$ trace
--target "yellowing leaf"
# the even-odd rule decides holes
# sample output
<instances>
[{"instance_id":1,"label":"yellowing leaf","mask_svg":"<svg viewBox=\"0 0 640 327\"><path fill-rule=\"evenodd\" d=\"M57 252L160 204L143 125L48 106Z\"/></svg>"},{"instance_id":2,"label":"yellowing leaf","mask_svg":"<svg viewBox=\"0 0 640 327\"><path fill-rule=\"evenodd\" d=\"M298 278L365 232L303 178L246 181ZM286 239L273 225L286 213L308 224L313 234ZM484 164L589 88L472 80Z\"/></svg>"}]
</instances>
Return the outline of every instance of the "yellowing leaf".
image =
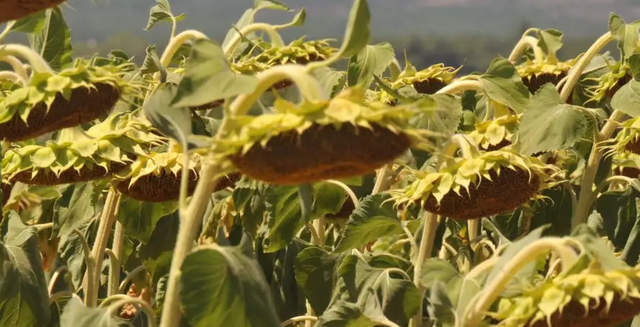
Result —
<instances>
[{"instance_id":1,"label":"yellowing leaf","mask_svg":"<svg viewBox=\"0 0 640 327\"><path fill-rule=\"evenodd\" d=\"M31 156L31 160L36 167L43 168L48 167L56 161L56 157L52 149L47 147L43 147L35 151Z\"/></svg>"}]
</instances>

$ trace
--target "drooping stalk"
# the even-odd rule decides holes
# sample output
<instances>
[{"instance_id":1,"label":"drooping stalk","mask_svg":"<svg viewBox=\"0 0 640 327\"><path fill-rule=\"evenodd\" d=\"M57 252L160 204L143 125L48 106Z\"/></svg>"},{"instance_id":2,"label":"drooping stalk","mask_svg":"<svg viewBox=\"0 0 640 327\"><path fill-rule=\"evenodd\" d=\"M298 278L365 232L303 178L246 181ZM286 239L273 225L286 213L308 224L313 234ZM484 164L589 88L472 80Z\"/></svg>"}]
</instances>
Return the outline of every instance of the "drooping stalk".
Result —
<instances>
[{"instance_id":1,"label":"drooping stalk","mask_svg":"<svg viewBox=\"0 0 640 327\"><path fill-rule=\"evenodd\" d=\"M111 187L107 195L104 208L100 220L96 239L92 251L92 256L94 257L96 266L91 277L87 273L87 286L85 286L85 290L95 290L95 294L87 295L86 302L88 307L95 307L97 304L97 291L99 287L99 282L104 254L111 230L117 218L117 212L120 202L121 195L115 188Z\"/></svg>"},{"instance_id":2,"label":"drooping stalk","mask_svg":"<svg viewBox=\"0 0 640 327\"><path fill-rule=\"evenodd\" d=\"M13 71L21 77L25 81L29 79L29 75L27 70L19 59L13 56L9 55L4 55L6 56L0 56L0 61L4 62L10 65Z\"/></svg>"},{"instance_id":3,"label":"drooping stalk","mask_svg":"<svg viewBox=\"0 0 640 327\"><path fill-rule=\"evenodd\" d=\"M438 225L438 215L433 213L427 212L424 219L422 237L420 241L420 246L417 259L414 265L414 277L413 281L418 289L420 295L419 299L418 312L411 320L411 327L422 327L423 314L422 305L423 302L425 289L421 281L423 265L427 258L431 255Z\"/></svg>"},{"instance_id":4,"label":"drooping stalk","mask_svg":"<svg viewBox=\"0 0 640 327\"><path fill-rule=\"evenodd\" d=\"M518 60L527 49L530 48L534 51L534 57L536 61L540 61L544 60L544 53L542 49L538 45L538 40L534 37L528 35L524 35L518 42L512 51L508 59L510 62L514 63L518 61Z\"/></svg>"},{"instance_id":5,"label":"drooping stalk","mask_svg":"<svg viewBox=\"0 0 640 327\"><path fill-rule=\"evenodd\" d=\"M0 81L5 80L13 82L24 86L26 84L26 80L25 80L18 74L14 72L10 71L1 71L0 74Z\"/></svg>"},{"instance_id":6,"label":"drooping stalk","mask_svg":"<svg viewBox=\"0 0 640 327\"><path fill-rule=\"evenodd\" d=\"M188 30L180 33L171 39L165 50L162 55L161 59L161 63L164 67L168 67L175 54L183 44L193 39L209 39L206 35L198 31L194 30Z\"/></svg>"},{"instance_id":7,"label":"drooping stalk","mask_svg":"<svg viewBox=\"0 0 640 327\"><path fill-rule=\"evenodd\" d=\"M253 23L242 28L239 33L234 34L233 39L223 48L223 52L228 56L232 55L235 51L237 47L241 42L242 38L246 35L258 31L262 31L266 32L269 36L270 40L272 46L277 48L284 47L285 44L281 36L276 29L272 25L264 23Z\"/></svg>"},{"instance_id":8,"label":"drooping stalk","mask_svg":"<svg viewBox=\"0 0 640 327\"><path fill-rule=\"evenodd\" d=\"M354 204L355 208L359 206L359 199L350 187L344 183L336 180L327 180L327 182L336 185L340 187L347 193L351 200Z\"/></svg>"},{"instance_id":9,"label":"drooping stalk","mask_svg":"<svg viewBox=\"0 0 640 327\"><path fill-rule=\"evenodd\" d=\"M566 271L576 262L578 257L572 248L566 244L561 238L553 237L547 237L535 241L520 251L500 272L473 300L462 318L462 326L467 327L477 327L482 320L484 314L499 296L517 272L529 263L536 260L541 255L551 252L555 252L562 261L562 270Z\"/></svg>"},{"instance_id":10,"label":"drooping stalk","mask_svg":"<svg viewBox=\"0 0 640 327\"><path fill-rule=\"evenodd\" d=\"M53 71L46 61L36 52L30 48L23 45L15 44L9 44L5 45L0 45L0 57L11 56L15 56L20 57L26 60L31 66L34 72L44 73L48 73L53 74Z\"/></svg>"},{"instance_id":11,"label":"drooping stalk","mask_svg":"<svg viewBox=\"0 0 640 327\"><path fill-rule=\"evenodd\" d=\"M211 194L219 182L221 176L218 172L219 168L215 163L215 151L216 145L213 145L208 160L205 160L201 170L200 181L195 190L190 203L182 217L171 264L160 327L173 327L178 325L181 317L179 296L180 286L181 267L184 260L192 248L203 215L207 207ZM258 84L253 93L238 96L231 105L230 112L232 116L245 114L260 97L266 91L274 84L282 80L291 79L299 89L302 97L311 100L319 100L324 99L321 86L315 78L308 74L305 66L297 65L285 65L283 66L275 66L257 74ZM221 139L227 133L229 126L229 118L225 116L214 139Z\"/></svg>"},{"instance_id":12,"label":"drooping stalk","mask_svg":"<svg viewBox=\"0 0 640 327\"><path fill-rule=\"evenodd\" d=\"M475 80L458 80L448 85L436 92L436 94L454 94L461 93L468 90L474 90L479 92L483 91L482 85L479 81Z\"/></svg>"}]
</instances>

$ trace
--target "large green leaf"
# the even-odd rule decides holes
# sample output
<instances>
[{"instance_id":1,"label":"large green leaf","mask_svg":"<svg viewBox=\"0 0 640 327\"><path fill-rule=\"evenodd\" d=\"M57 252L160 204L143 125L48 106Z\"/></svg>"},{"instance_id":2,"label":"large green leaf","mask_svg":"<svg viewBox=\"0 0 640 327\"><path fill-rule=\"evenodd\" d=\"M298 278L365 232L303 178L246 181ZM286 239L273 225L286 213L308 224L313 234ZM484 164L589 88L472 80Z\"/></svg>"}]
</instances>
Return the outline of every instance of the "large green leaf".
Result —
<instances>
[{"instance_id":1,"label":"large green leaf","mask_svg":"<svg viewBox=\"0 0 640 327\"><path fill-rule=\"evenodd\" d=\"M348 69L347 81L349 86L354 86L357 84L364 86L365 88L369 86L373 80L373 75L378 75L382 74L395 58L394 48L388 42L384 42L373 45L368 45L362 49L359 53L350 58Z\"/></svg>"},{"instance_id":2,"label":"large green leaf","mask_svg":"<svg viewBox=\"0 0 640 327\"><path fill-rule=\"evenodd\" d=\"M557 59L556 55L557 51L561 48L563 44L562 40L563 38L563 34L561 31L554 29L537 29L538 41L538 45L547 54L549 58Z\"/></svg>"},{"instance_id":3,"label":"large green leaf","mask_svg":"<svg viewBox=\"0 0 640 327\"><path fill-rule=\"evenodd\" d=\"M630 233L636 222L637 216L636 198L634 192L630 190L625 192L605 192L598 197L595 207L598 213L602 216L604 231L610 240L617 249L623 249L627 243Z\"/></svg>"},{"instance_id":4,"label":"large green leaf","mask_svg":"<svg viewBox=\"0 0 640 327\"><path fill-rule=\"evenodd\" d=\"M75 233L71 233L66 236L61 238L59 247L60 257L66 264L71 276L71 281L75 289L78 289L82 284L83 277L87 268L83 250L83 243L79 235ZM98 220L85 220L77 228L86 240L92 245L91 237L97 232Z\"/></svg>"},{"instance_id":5,"label":"large green leaf","mask_svg":"<svg viewBox=\"0 0 640 327\"><path fill-rule=\"evenodd\" d=\"M611 100L611 105L613 108L633 117L637 117L640 116L640 81L633 79L632 80L620 88L614 95Z\"/></svg>"},{"instance_id":6,"label":"large green leaf","mask_svg":"<svg viewBox=\"0 0 640 327\"><path fill-rule=\"evenodd\" d=\"M151 8L148 22L145 30L150 30L157 23L163 21L171 22L175 21L176 22L180 21L186 17L184 13L177 16L173 14L168 0L156 0L156 5Z\"/></svg>"},{"instance_id":7,"label":"large green leaf","mask_svg":"<svg viewBox=\"0 0 640 327\"><path fill-rule=\"evenodd\" d=\"M330 253L318 247L310 247L300 252L295 260L295 275L298 284L303 291L307 299L317 315L321 315L330 303L332 296L332 292L335 282L335 277L334 272L336 265L339 261L339 255Z\"/></svg>"},{"instance_id":8,"label":"large green leaf","mask_svg":"<svg viewBox=\"0 0 640 327\"><path fill-rule=\"evenodd\" d=\"M317 327L366 327L389 326L395 326L395 324L391 324L388 318L384 316L379 302L376 296L372 295L373 291L369 290L362 300L357 303L348 302L344 300L339 300L335 303L321 316L314 326Z\"/></svg>"},{"instance_id":9,"label":"large green leaf","mask_svg":"<svg viewBox=\"0 0 640 327\"><path fill-rule=\"evenodd\" d=\"M110 314L106 308L92 308L84 306L82 302L76 297L70 299L68 303L64 306L63 312L60 318L60 323L61 327L71 326L84 327L119 327L123 322Z\"/></svg>"},{"instance_id":10,"label":"large green leaf","mask_svg":"<svg viewBox=\"0 0 640 327\"><path fill-rule=\"evenodd\" d=\"M448 290L445 284L439 280L434 280L431 287L428 291L427 295L428 301L428 307L429 317L434 321L436 326L449 327L455 326L455 307L447 292Z\"/></svg>"},{"instance_id":11,"label":"large green leaf","mask_svg":"<svg viewBox=\"0 0 640 327\"><path fill-rule=\"evenodd\" d=\"M158 87L144 104L142 109L145 115L152 125L166 136L170 137L179 142L186 148L189 136L192 136L192 127L190 111L183 107L170 105L172 100L178 90L176 86L171 84L166 84Z\"/></svg>"},{"instance_id":12,"label":"large green leaf","mask_svg":"<svg viewBox=\"0 0 640 327\"><path fill-rule=\"evenodd\" d=\"M587 255L598 261L602 269L606 272L610 271L627 269L629 267L613 253L605 241L589 227L585 223L575 228L572 232L571 237L581 243Z\"/></svg>"},{"instance_id":13,"label":"large green leaf","mask_svg":"<svg viewBox=\"0 0 640 327\"><path fill-rule=\"evenodd\" d=\"M72 55L71 32L65 21L60 8L54 8L46 11L45 23L42 29L37 34L29 34L29 42L32 48L42 56L54 70L57 70L68 67L73 63Z\"/></svg>"},{"instance_id":14,"label":"large green leaf","mask_svg":"<svg viewBox=\"0 0 640 327\"><path fill-rule=\"evenodd\" d=\"M263 243L265 252L274 252L287 246L298 232L307 222L302 216L298 193L298 187L294 186L284 186L280 187L272 187L266 190L265 194L265 198L268 215L268 228L266 237ZM322 217L328 214L333 214L338 212L346 200L343 189L336 185L326 182L322 182L313 185L313 202L310 214L308 218L310 220Z\"/></svg>"},{"instance_id":15,"label":"large green leaf","mask_svg":"<svg viewBox=\"0 0 640 327\"><path fill-rule=\"evenodd\" d=\"M54 216L54 235L67 237L73 230L81 227L89 220L95 218L98 213L100 196L104 187L93 182L76 184L65 193L71 192L68 204L63 205L64 198L56 202L58 206L58 214Z\"/></svg>"},{"instance_id":16,"label":"large green leaf","mask_svg":"<svg viewBox=\"0 0 640 327\"><path fill-rule=\"evenodd\" d=\"M40 33L44 27L47 19L47 11L41 11L22 18L16 21L13 25L10 30L12 32L37 33Z\"/></svg>"},{"instance_id":17,"label":"large green leaf","mask_svg":"<svg viewBox=\"0 0 640 327\"><path fill-rule=\"evenodd\" d=\"M257 11L263 9L270 9L287 11L291 11L291 9L286 5L279 1L273 0L254 0L254 7L255 11Z\"/></svg>"},{"instance_id":18,"label":"large green leaf","mask_svg":"<svg viewBox=\"0 0 640 327\"><path fill-rule=\"evenodd\" d=\"M158 222L161 218L178 211L178 203L174 201L170 202L156 203L142 202L123 197L118 214L118 221L122 224L125 231L128 236L145 244L149 242Z\"/></svg>"},{"instance_id":19,"label":"large green leaf","mask_svg":"<svg viewBox=\"0 0 640 327\"><path fill-rule=\"evenodd\" d=\"M344 85L344 81L346 74L342 71L338 71L326 66L325 67L321 67L314 70L313 73L316 78L319 82L323 89L324 94L327 98L331 98L336 92L336 90L341 84Z\"/></svg>"},{"instance_id":20,"label":"large green leaf","mask_svg":"<svg viewBox=\"0 0 640 327\"><path fill-rule=\"evenodd\" d=\"M47 326L51 317L46 281L42 267L41 255L38 246L37 229L23 224L16 211L10 211L4 219L0 228L2 239L0 243L0 326L17 327Z\"/></svg>"},{"instance_id":21,"label":"large green leaf","mask_svg":"<svg viewBox=\"0 0 640 327\"><path fill-rule=\"evenodd\" d=\"M169 273L170 265L177 238L180 221L179 215L177 211L169 215L162 217L157 223L149 239L148 243L141 243L137 249L138 255L145 267L147 271L151 276L152 285L156 285L159 281L161 277Z\"/></svg>"},{"instance_id":22,"label":"large green leaf","mask_svg":"<svg viewBox=\"0 0 640 327\"><path fill-rule=\"evenodd\" d=\"M582 138L589 129L589 121L586 116L579 107L563 103L555 87L551 84L545 84L535 95L532 100L529 107L521 117L518 135L518 142L520 145L520 150L523 154L530 155L538 152L542 152L567 149L573 145Z\"/></svg>"},{"instance_id":23,"label":"large green leaf","mask_svg":"<svg viewBox=\"0 0 640 327\"><path fill-rule=\"evenodd\" d=\"M618 47L620 50L622 57L626 60L632 55L633 55L636 49L638 40L638 27L625 23L625 22L621 17L614 13L611 13L609 21L609 30L611 34L615 37L618 42Z\"/></svg>"},{"instance_id":24,"label":"large green leaf","mask_svg":"<svg viewBox=\"0 0 640 327\"><path fill-rule=\"evenodd\" d=\"M240 94L253 92L256 89L258 80L254 75L242 75L234 73L223 51L220 46L212 41L204 39L194 40L191 51L190 58L185 68L184 76L180 83L176 96L173 100L172 104L178 107L198 106L213 102L217 100L234 97Z\"/></svg>"},{"instance_id":25,"label":"large green leaf","mask_svg":"<svg viewBox=\"0 0 640 327\"><path fill-rule=\"evenodd\" d=\"M433 110L414 116L409 121L412 127L420 129L425 129L431 131L448 135L453 135L460 124L463 112L462 106L460 100L451 95L445 94L434 94L436 95L422 96L420 101L423 101L424 105L433 108Z\"/></svg>"},{"instance_id":26,"label":"large green leaf","mask_svg":"<svg viewBox=\"0 0 640 327\"><path fill-rule=\"evenodd\" d=\"M463 277L448 261L437 258L432 258L425 260L422 270L422 275L420 280L423 286L427 289L432 288L436 282L441 282L447 287L447 294L454 304L455 305L459 296L463 279Z\"/></svg>"},{"instance_id":27,"label":"large green leaf","mask_svg":"<svg viewBox=\"0 0 640 327\"><path fill-rule=\"evenodd\" d=\"M397 210L393 208L393 203L389 201L383 203L390 198L390 195L382 193L365 197L350 216L340 239L335 250L337 252L341 252L361 247L370 242L382 237L401 234L403 234L402 223L397 217Z\"/></svg>"},{"instance_id":28,"label":"large green leaf","mask_svg":"<svg viewBox=\"0 0 640 327\"><path fill-rule=\"evenodd\" d=\"M367 1L368 0L355 0L349 15L349 21L345 33L342 46L341 47L336 55L342 57L350 57L359 53L368 44L371 37L370 25L371 15Z\"/></svg>"},{"instance_id":29,"label":"large green leaf","mask_svg":"<svg viewBox=\"0 0 640 327\"><path fill-rule=\"evenodd\" d=\"M487 71L480 78L481 85L488 97L498 102L505 104L518 113L523 113L529 104L531 95L527 88L523 83L516 69L510 61L504 58L496 58L491 63Z\"/></svg>"},{"instance_id":30,"label":"large green leaf","mask_svg":"<svg viewBox=\"0 0 640 327\"><path fill-rule=\"evenodd\" d=\"M196 327L213 327L217 326L234 327L272 327L281 326L272 302L269 289L259 265L255 260L246 256L240 248L213 246L196 250L187 256L181 268L181 289L180 293L186 316L191 326Z\"/></svg>"}]
</instances>

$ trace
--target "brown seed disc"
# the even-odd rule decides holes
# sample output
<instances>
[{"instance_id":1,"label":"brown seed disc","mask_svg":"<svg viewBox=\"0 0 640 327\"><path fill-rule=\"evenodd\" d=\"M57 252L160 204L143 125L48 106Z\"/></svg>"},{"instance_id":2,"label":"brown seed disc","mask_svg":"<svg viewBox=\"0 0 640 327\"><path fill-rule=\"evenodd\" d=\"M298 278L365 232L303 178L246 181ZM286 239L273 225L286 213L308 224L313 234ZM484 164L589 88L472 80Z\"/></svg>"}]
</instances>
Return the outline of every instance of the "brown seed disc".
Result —
<instances>
[{"instance_id":1,"label":"brown seed disc","mask_svg":"<svg viewBox=\"0 0 640 327\"><path fill-rule=\"evenodd\" d=\"M613 300L609 311L606 313L606 300L601 297L598 301L591 299L589 305L589 313L585 312L585 308L577 301L571 301L562 309L562 313L557 311L551 315L551 325L546 320L538 321L533 324L527 323L524 327L614 327L625 322L630 320L635 316L640 313L640 299L630 298L623 300L616 294Z\"/></svg>"},{"instance_id":2,"label":"brown seed disc","mask_svg":"<svg viewBox=\"0 0 640 327\"><path fill-rule=\"evenodd\" d=\"M563 72L558 75L550 73L544 73L537 76L536 75L532 75L528 77L522 78L523 83L524 83L532 94L535 94L544 84L548 83L552 83L553 85L557 85L563 78L567 76L567 72ZM573 90L569 96L566 102L568 104L572 104Z\"/></svg>"},{"instance_id":3,"label":"brown seed disc","mask_svg":"<svg viewBox=\"0 0 640 327\"><path fill-rule=\"evenodd\" d=\"M417 92L423 94L434 94L445 86L447 86L445 82L441 80L433 78L434 79L430 78L420 81L413 82L413 85Z\"/></svg>"},{"instance_id":4,"label":"brown seed disc","mask_svg":"<svg viewBox=\"0 0 640 327\"><path fill-rule=\"evenodd\" d=\"M13 20L16 20L25 17L43 10L57 6L65 0L0 0L0 24Z\"/></svg>"},{"instance_id":5,"label":"brown seed disc","mask_svg":"<svg viewBox=\"0 0 640 327\"><path fill-rule=\"evenodd\" d=\"M458 195L452 190L445 194L439 205L433 195L429 196L423 207L426 211L438 214L456 220L466 220L486 217L511 211L530 200L533 195L538 191L540 183L539 177L535 175L530 176L528 172L519 168L514 170L502 167L499 177L494 170L489 171L492 182L481 177L479 186L472 183L469 187L469 195L463 187Z\"/></svg>"},{"instance_id":6,"label":"brown seed disc","mask_svg":"<svg viewBox=\"0 0 640 327\"><path fill-rule=\"evenodd\" d=\"M112 85L101 83L94 84L97 89L79 88L72 91L69 102L61 94L57 94L47 114L46 105L42 103L33 108L28 117L26 124L17 113L7 122L0 124L0 138L10 142L20 141L34 138L44 134L90 122L111 111L120 97L120 91Z\"/></svg>"},{"instance_id":7,"label":"brown seed disc","mask_svg":"<svg viewBox=\"0 0 640 327\"><path fill-rule=\"evenodd\" d=\"M629 152L636 154L640 154L640 137L637 137L637 138L630 142L625 145L624 149Z\"/></svg>"},{"instance_id":8,"label":"brown seed disc","mask_svg":"<svg viewBox=\"0 0 640 327\"><path fill-rule=\"evenodd\" d=\"M355 209L355 206L353 202L350 198L347 198L340 210L340 211L334 214L327 214L325 217L328 219L333 219L348 218L352 213Z\"/></svg>"},{"instance_id":9,"label":"brown seed disc","mask_svg":"<svg viewBox=\"0 0 640 327\"><path fill-rule=\"evenodd\" d=\"M481 148L485 151L495 151L512 144L511 141L507 140L508 139L503 139L501 142L495 145L493 145L489 144L487 147L481 146Z\"/></svg>"},{"instance_id":10,"label":"brown seed disc","mask_svg":"<svg viewBox=\"0 0 640 327\"><path fill-rule=\"evenodd\" d=\"M224 102L224 100L219 100L206 104L200 106L190 107L191 110L198 111L202 111L212 109L217 107L223 104Z\"/></svg>"},{"instance_id":11,"label":"brown seed disc","mask_svg":"<svg viewBox=\"0 0 640 327\"><path fill-rule=\"evenodd\" d=\"M621 168L616 168L615 173L616 171L616 174L631 178L637 178L640 174L640 169L635 168L631 167L623 167Z\"/></svg>"},{"instance_id":12,"label":"brown seed disc","mask_svg":"<svg viewBox=\"0 0 640 327\"><path fill-rule=\"evenodd\" d=\"M1 187L2 191L2 203L0 206L1 207L3 206L9 201L11 193L13 186L13 184L7 183L2 183Z\"/></svg>"},{"instance_id":13,"label":"brown seed disc","mask_svg":"<svg viewBox=\"0 0 640 327\"><path fill-rule=\"evenodd\" d=\"M622 78L618 80L614 86L610 89L606 91L606 95L605 96L609 98L612 98L619 89L629 82L632 78L629 74L625 74Z\"/></svg>"},{"instance_id":14,"label":"brown seed disc","mask_svg":"<svg viewBox=\"0 0 640 327\"><path fill-rule=\"evenodd\" d=\"M11 179L14 181L18 181L30 185L42 185L49 186L74 183L84 182L106 178L110 176L114 173L127 166L124 164L112 162L110 167L110 171L105 170L103 167L94 165L92 169L88 169L86 166L81 168L79 172L74 168L70 168L64 171L57 177L52 171L41 172L32 179L31 176L32 172L29 170L21 172L16 175Z\"/></svg>"},{"instance_id":15,"label":"brown seed disc","mask_svg":"<svg viewBox=\"0 0 640 327\"><path fill-rule=\"evenodd\" d=\"M254 179L278 185L292 185L310 183L328 179L338 179L364 175L370 173L399 156L408 149L411 143L408 137L404 134L396 134L391 131L372 123L372 130L362 127L357 128L350 124L343 124L339 130L332 125L324 125L314 124L300 135L295 131L289 131L271 138L264 147L257 143L252 146L246 154L237 153L229 158L233 164L244 174Z\"/></svg>"},{"instance_id":16,"label":"brown seed disc","mask_svg":"<svg viewBox=\"0 0 640 327\"><path fill-rule=\"evenodd\" d=\"M129 186L131 178L118 183L116 187L120 192L136 200L146 202L157 202L178 201L180 193L181 175L176 175L164 172L160 175L150 174L139 178L133 185ZM218 191L229 187L233 187L240 178L241 174L231 174L226 177L222 178L214 191ZM197 174L190 170L189 176L189 180L187 193L190 197L196 189L198 178Z\"/></svg>"}]
</instances>

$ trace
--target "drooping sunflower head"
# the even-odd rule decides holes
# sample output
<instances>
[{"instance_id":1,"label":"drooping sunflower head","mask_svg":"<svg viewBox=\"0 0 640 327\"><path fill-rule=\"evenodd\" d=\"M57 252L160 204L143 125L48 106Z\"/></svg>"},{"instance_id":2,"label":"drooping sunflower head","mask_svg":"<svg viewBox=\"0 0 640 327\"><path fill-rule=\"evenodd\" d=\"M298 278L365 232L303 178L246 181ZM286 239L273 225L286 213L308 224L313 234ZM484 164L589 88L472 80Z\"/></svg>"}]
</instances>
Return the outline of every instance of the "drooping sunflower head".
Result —
<instances>
[{"instance_id":1,"label":"drooping sunflower head","mask_svg":"<svg viewBox=\"0 0 640 327\"><path fill-rule=\"evenodd\" d=\"M19 181L26 184L39 185L54 185L72 183L104 178L116 171L123 168L137 157L146 155L146 148L161 141L162 138L152 133L151 128L144 124L131 118L129 114L110 115L107 120L95 125L85 132L79 127L70 128L61 130L57 140L48 142L44 145L28 145L18 148L8 150L2 161L2 171L7 177L9 181Z\"/></svg>"},{"instance_id":2,"label":"drooping sunflower head","mask_svg":"<svg viewBox=\"0 0 640 327\"><path fill-rule=\"evenodd\" d=\"M390 83L390 87L395 90L408 86L412 86L419 94L434 94L441 89L452 82L458 72L462 67L457 68L446 66L441 63L432 65L424 69L419 71L406 59L406 66L403 72L398 76L397 80ZM379 94L381 103L394 104L397 100L389 93L383 91Z\"/></svg>"},{"instance_id":3,"label":"drooping sunflower head","mask_svg":"<svg viewBox=\"0 0 640 327\"><path fill-rule=\"evenodd\" d=\"M622 123L622 128L616 136L613 145L608 146L609 152L610 154L619 153L627 153L640 154L640 117L636 117L628 120Z\"/></svg>"},{"instance_id":4,"label":"drooping sunflower head","mask_svg":"<svg viewBox=\"0 0 640 327\"><path fill-rule=\"evenodd\" d=\"M595 261L585 270L572 274L562 274L554 278L547 280L515 297L501 299L498 304L497 311L489 314L493 319L500 321L493 326L504 327L549 327L553 326L574 327L614 327L631 319L640 312L640 267L604 271Z\"/></svg>"},{"instance_id":5,"label":"drooping sunflower head","mask_svg":"<svg viewBox=\"0 0 640 327\"><path fill-rule=\"evenodd\" d=\"M505 115L493 120L478 122L477 121L475 130L470 133L469 135L474 142L483 150L490 151L498 150L512 143L513 134L518 126L519 120L519 115Z\"/></svg>"},{"instance_id":6,"label":"drooping sunflower head","mask_svg":"<svg viewBox=\"0 0 640 327\"><path fill-rule=\"evenodd\" d=\"M9 141L19 141L32 138L61 129L71 127L90 122L111 111L119 100L126 95L138 95L141 86L125 78L126 70L131 64L127 63L118 65L96 65L93 60L77 59L73 66L56 73L34 73L25 86L17 88L0 95L0 138Z\"/></svg>"},{"instance_id":7,"label":"drooping sunflower head","mask_svg":"<svg viewBox=\"0 0 640 327\"><path fill-rule=\"evenodd\" d=\"M590 101L598 102L605 98L612 98L613 96L618 90L632 79L631 75L629 75L627 65L617 61L614 65L608 65L609 71L601 76L596 78L587 78L584 80L589 80L597 82L597 85L589 86L586 91L590 98Z\"/></svg>"},{"instance_id":8,"label":"drooping sunflower head","mask_svg":"<svg viewBox=\"0 0 640 327\"><path fill-rule=\"evenodd\" d=\"M258 180L279 184L290 184L327 179L352 177L366 174L393 160L413 145L432 151L433 146L427 139L434 134L426 130L412 129L407 122L410 117L435 111L426 101L419 101L406 105L394 107L378 102L366 103L363 89L347 89L331 100L315 102L306 101L301 104L295 104L280 98L275 101L274 112L256 116L242 116L233 118L232 123L234 127L229 135L219 143L219 154L248 176Z\"/></svg>"},{"instance_id":9,"label":"drooping sunflower head","mask_svg":"<svg viewBox=\"0 0 640 327\"><path fill-rule=\"evenodd\" d=\"M532 199L536 199L541 191L553 185L555 181L551 173L559 170L551 165L546 165L536 158L528 158L521 155L512 150L504 149L483 153L473 159L455 158L443 168L438 171L412 171L415 179L407 188L391 191L397 205L413 204L417 203L426 211L438 214L452 219L463 220L486 217L507 212L515 209Z\"/></svg>"},{"instance_id":10,"label":"drooping sunflower head","mask_svg":"<svg viewBox=\"0 0 640 327\"><path fill-rule=\"evenodd\" d=\"M640 155L635 154L631 153L619 153L613 155L613 171L617 174L627 177L632 178L639 178L640 174Z\"/></svg>"},{"instance_id":11,"label":"drooping sunflower head","mask_svg":"<svg viewBox=\"0 0 640 327\"><path fill-rule=\"evenodd\" d=\"M546 83L550 83L557 85L568 73L571 68L577 61L577 59L569 59L571 60L554 62L529 60L526 61L516 67L518 72L521 77L523 82L532 94L533 94Z\"/></svg>"}]
</instances>

